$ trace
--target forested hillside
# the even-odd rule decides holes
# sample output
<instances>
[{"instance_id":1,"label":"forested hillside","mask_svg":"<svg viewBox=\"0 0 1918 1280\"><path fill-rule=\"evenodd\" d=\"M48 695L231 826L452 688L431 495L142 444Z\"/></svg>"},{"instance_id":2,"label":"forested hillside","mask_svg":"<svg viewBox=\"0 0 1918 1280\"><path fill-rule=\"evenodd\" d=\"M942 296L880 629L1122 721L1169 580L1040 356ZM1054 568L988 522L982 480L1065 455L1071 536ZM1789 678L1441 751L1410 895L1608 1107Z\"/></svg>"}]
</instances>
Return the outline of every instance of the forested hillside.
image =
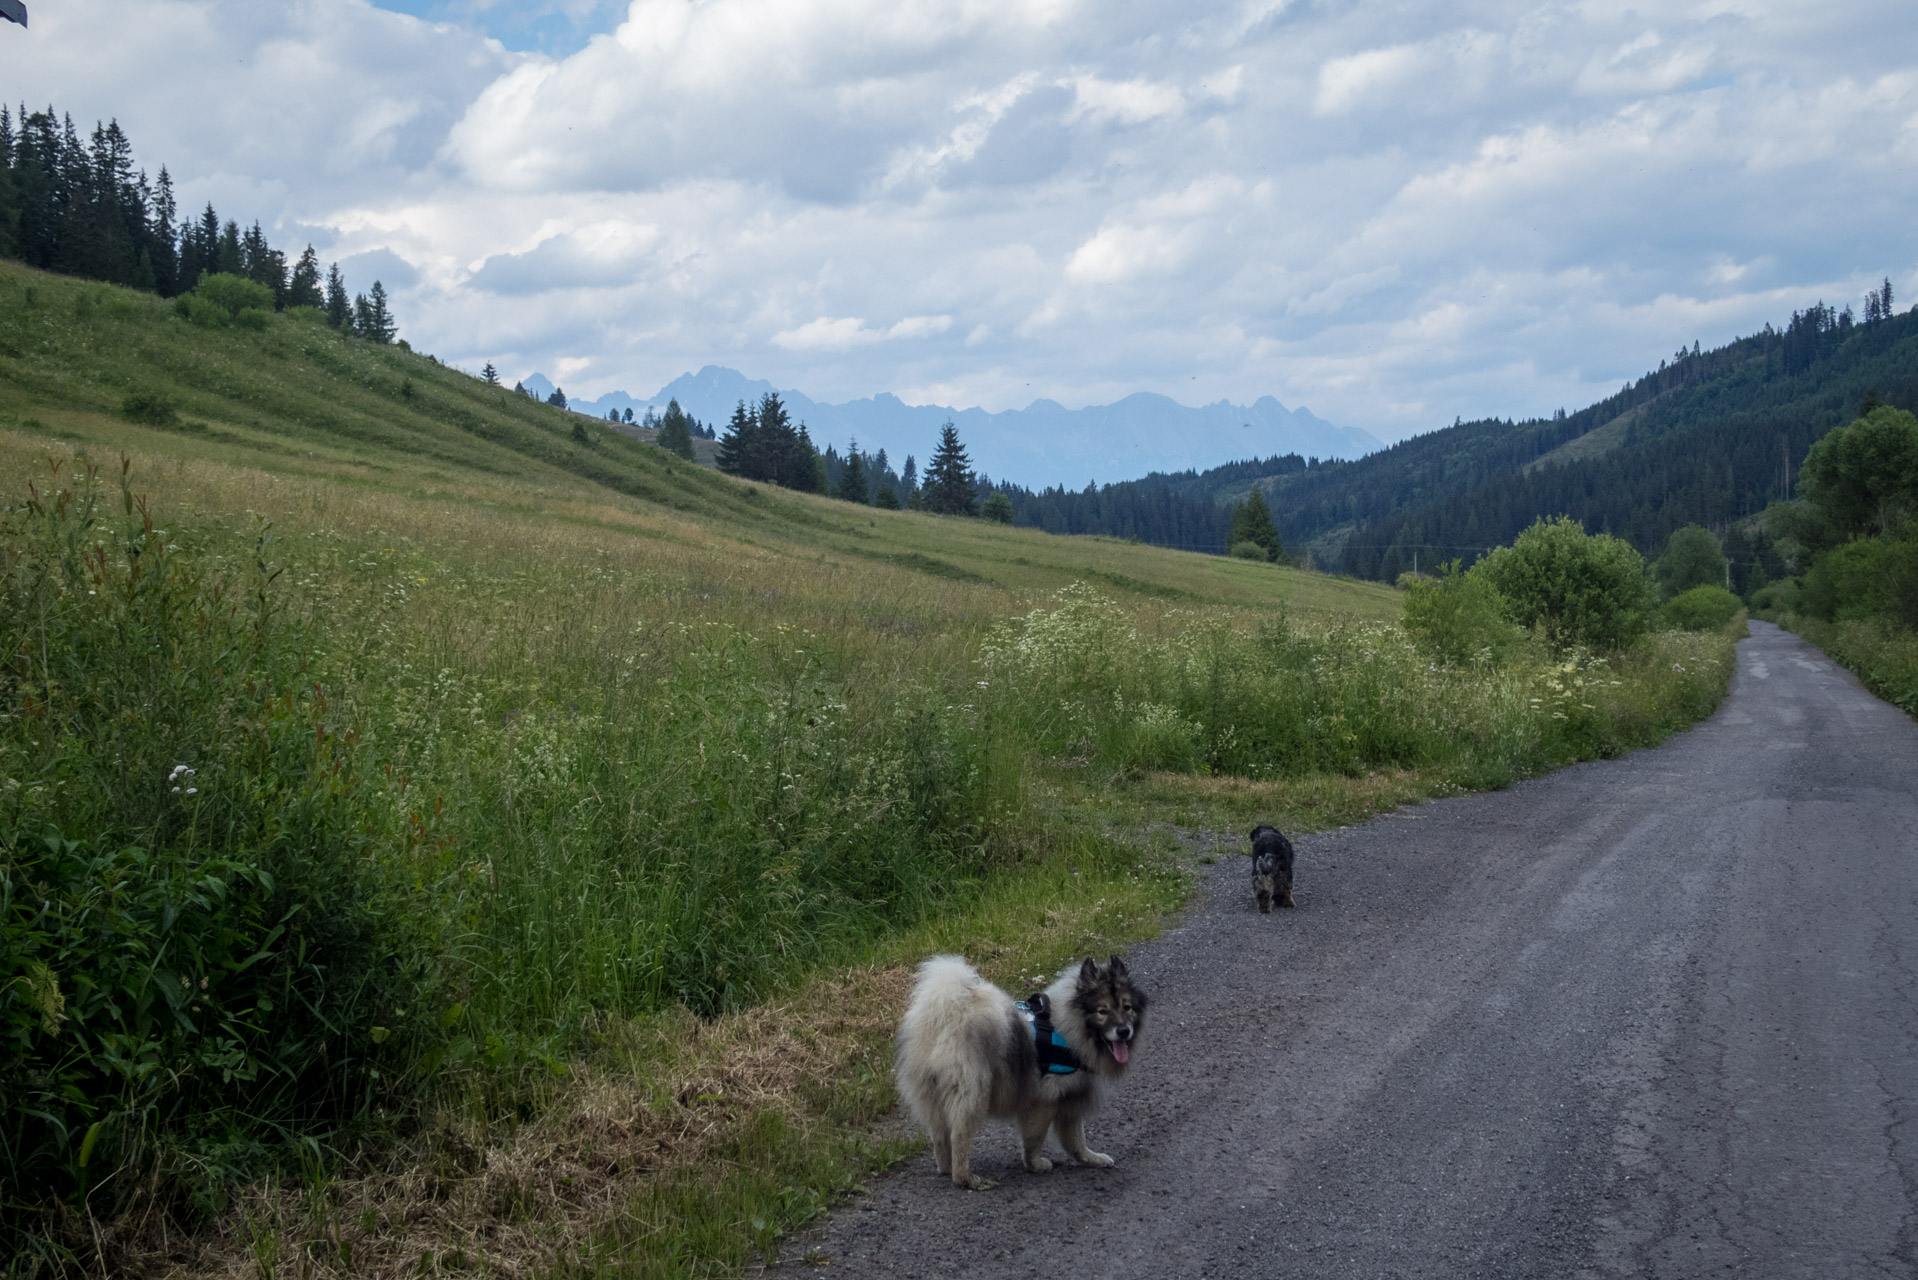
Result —
<instances>
[{"instance_id":1,"label":"forested hillside","mask_svg":"<svg viewBox=\"0 0 1918 1280\"><path fill-rule=\"evenodd\" d=\"M1791 494L1798 469L1814 441L1856 415L1869 390L1890 406L1918 407L1918 313L1893 314L1887 289L1868 300L1864 321L1821 303L1794 315L1782 331L1772 328L1709 351L1689 347L1619 392L1578 412L1525 421L1494 419L1456 423L1355 461L1277 458L1074 491L1008 489L1018 523L1060 532L1102 533L1223 554L1231 507L1254 482L1265 488L1288 551L1309 554L1316 568L1391 581L1406 570L1458 557L1469 562L1512 539L1540 516L1570 514L1592 530L1615 533L1649 555L1656 555L1674 530L1693 522L1721 529Z\"/></svg>"},{"instance_id":2,"label":"forested hillside","mask_svg":"<svg viewBox=\"0 0 1918 1280\"><path fill-rule=\"evenodd\" d=\"M1390 580L1408 568L1457 556L1470 560L1489 547L1506 544L1540 515L1569 514L1594 531L1609 531L1654 555L1674 530L1692 522L1720 528L1789 495L1798 468L1814 441L1855 416L1868 390L1895 406L1918 403L1918 313L1887 317L1875 306L1864 324L1821 304L1795 315L1783 333L1770 329L1709 352L1692 349L1598 404L1563 418L1516 423L1493 420L1460 425L1408 441L1359 462L1324 464L1270 484L1274 507L1289 545L1343 533L1326 542L1330 564L1353 574Z\"/></svg>"}]
</instances>

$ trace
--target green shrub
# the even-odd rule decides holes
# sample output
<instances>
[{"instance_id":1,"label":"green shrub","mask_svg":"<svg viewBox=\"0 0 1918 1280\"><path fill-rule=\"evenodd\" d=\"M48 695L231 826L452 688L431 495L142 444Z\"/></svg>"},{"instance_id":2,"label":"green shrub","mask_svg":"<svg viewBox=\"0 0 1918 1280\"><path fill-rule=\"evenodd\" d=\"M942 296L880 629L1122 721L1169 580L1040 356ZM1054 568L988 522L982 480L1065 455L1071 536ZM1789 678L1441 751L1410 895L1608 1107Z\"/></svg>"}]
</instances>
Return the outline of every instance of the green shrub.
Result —
<instances>
[{"instance_id":1,"label":"green shrub","mask_svg":"<svg viewBox=\"0 0 1918 1280\"><path fill-rule=\"evenodd\" d=\"M1691 524L1672 532L1665 551L1656 562L1654 572L1661 591L1667 599L1701 585L1723 585L1726 577L1727 561L1718 538L1702 526Z\"/></svg>"},{"instance_id":2,"label":"green shrub","mask_svg":"<svg viewBox=\"0 0 1918 1280\"><path fill-rule=\"evenodd\" d=\"M174 405L168 398L156 392L137 391L127 395L122 401L122 415L132 421L153 426L167 426L175 424L179 419Z\"/></svg>"},{"instance_id":3,"label":"green shrub","mask_svg":"<svg viewBox=\"0 0 1918 1280\"><path fill-rule=\"evenodd\" d=\"M1579 523L1567 517L1537 521L1509 546L1496 549L1470 571L1484 578L1506 600L1511 620L1528 629L1536 628L1560 650L1578 646L1602 650L1622 650L1646 630L1653 601L1642 557L1627 543L1608 534L1588 535Z\"/></svg>"},{"instance_id":4,"label":"green shrub","mask_svg":"<svg viewBox=\"0 0 1918 1280\"><path fill-rule=\"evenodd\" d=\"M982 516L989 522L1009 525L1013 522L1015 513L1009 498L1003 492L995 492L987 497L982 507Z\"/></svg>"},{"instance_id":5,"label":"green shrub","mask_svg":"<svg viewBox=\"0 0 1918 1280\"><path fill-rule=\"evenodd\" d=\"M272 311L275 305L274 292L265 285L238 275L227 273L211 273L200 278L190 296L203 299L221 308L230 319L236 319L246 310Z\"/></svg>"},{"instance_id":6,"label":"green shrub","mask_svg":"<svg viewBox=\"0 0 1918 1280\"><path fill-rule=\"evenodd\" d=\"M1229 551L1230 557L1269 563L1271 556L1267 548L1252 540L1242 540L1232 544Z\"/></svg>"},{"instance_id":7,"label":"green shrub","mask_svg":"<svg viewBox=\"0 0 1918 1280\"><path fill-rule=\"evenodd\" d=\"M1795 605L1798 610L1825 621L1883 620L1909 628L1918 628L1918 526L1908 525L1903 537L1860 538L1820 553L1806 573Z\"/></svg>"},{"instance_id":8,"label":"green shrub","mask_svg":"<svg viewBox=\"0 0 1918 1280\"><path fill-rule=\"evenodd\" d=\"M277 611L263 545L247 572L195 572L177 542L124 493L122 527L101 520L93 478L9 506L0 539L0 775L15 783L0 793L0 1203L83 1195L91 1212L107 1214L143 1185L209 1202L227 1171L255 1159L274 1133L336 1127L403 1079L438 1034L448 915L438 887L456 873L435 841L433 823L409 823L388 778L363 772L365 751L341 725L302 627ZM140 1176L157 1160L166 1175L148 1183Z\"/></svg>"},{"instance_id":9,"label":"green shrub","mask_svg":"<svg viewBox=\"0 0 1918 1280\"><path fill-rule=\"evenodd\" d=\"M233 316L233 322L236 327L256 331L264 331L271 322L271 314L268 310L256 307L244 307Z\"/></svg>"},{"instance_id":10,"label":"green shrub","mask_svg":"<svg viewBox=\"0 0 1918 1280\"><path fill-rule=\"evenodd\" d=\"M1485 576L1461 572L1457 560L1447 565L1443 577L1437 580L1407 577L1402 626L1426 656L1454 666L1489 665L1504 661L1524 643L1524 635L1508 620L1508 605Z\"/></svg>"},{"instance_id":11,"label":"green shrub","mask_svg":"<svg viewBox=\"0 0 1918 1280\"><path fill-rule=\"evenodd\" d=\"M1667 626L1687 631L1712 631L1726 626L1745 605L1737 596L1720 586L1701 584L1675 596L1662 607L1661 618Z\"/></svg>"}]
</instances>

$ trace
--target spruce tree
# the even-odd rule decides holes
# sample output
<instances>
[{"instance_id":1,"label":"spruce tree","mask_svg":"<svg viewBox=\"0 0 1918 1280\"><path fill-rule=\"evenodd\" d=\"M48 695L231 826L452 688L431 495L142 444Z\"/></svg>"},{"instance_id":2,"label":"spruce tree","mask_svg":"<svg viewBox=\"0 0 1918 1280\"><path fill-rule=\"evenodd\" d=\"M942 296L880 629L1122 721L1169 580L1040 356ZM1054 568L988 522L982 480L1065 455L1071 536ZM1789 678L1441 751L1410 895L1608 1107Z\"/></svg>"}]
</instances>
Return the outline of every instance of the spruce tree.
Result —
<instances>
[{"instance_id":1,"label":"spruce tree","mask_svg":"<svg viewBox=\"0 0 1918 1280\"><path fill-rule=\"evenodd\" d=\"M1265 550L1267 561L1290 563L1284 552L1277 530L1260 486L1254 483L1245 500L1234 507L1227 542L1227 550L1241 543L1250 542Z\"/></svg>"},{"instance_id":2,"label":"spruce tree","mask_svg":"<svg viewBox=\"0 0 1918 1280\"><path fill-rule=\"evenodd\" d=\"M555 386L554 390L546 399L546 403L562 410L568 408L568 401L560 387Z\"/></svg>"},{"instance_id":3,"label":"spruce tree","mask_svg":"<svg viewBox=\"0 0 1918 1280\"><path fill-rule=\"evenodd\" d=\"M496 366L489 360L484 364L481 374L482 380L488 385L495 386L499 385L499 378Z\"/></svg>"},{"instance_id":4,"label":"spruce tree","mask_svg":"<svg viewBox=\"0 0 1918 1280\"><path fill-rule=\"evenodd\" d=\"M978 516L979 509L975 478L968 464L968 458L958 438L955 425L949 422L942 426L938 444L926 470L922 491L922 509L938 514Z\"/></svg>"},{"instance_id":5,"label":"spruce tree","mask_svg":"<svg viewBox=\"0 0 1918 1280\"><path fill-rule=\"evenodd\" d=\"M350 333L352 316L351 305L339 266L336 262L330 264L326 280L324 306L328 325Z\"/></svg>"},{"instance_id":6,"label":"spruce tree","mask_svg":"<svg viewBox=\"0 0 1918 1280\"><path fill-rule=\"evenodd\" d=\"M309 243L296 263L287 290L286 305L290 307L323 307L325 300L316 252Z\"/></svg>"},{"instance_id":7,"label":"spruce tree","mask_svg":"<svg viewBox=\"0 0 1918 1280\"><path fill-rule=\"evenodd\" d=\"M862 505L868 504L871 496L868 474L855 440L850 444L846 460L842 467L837 495L840 499Z\"/></svg>"},{"instance_id":8,"label":"spruce tree","mask_svg":"<svg viewBox=\"0 0 1918 1280\"><path fill-rule=\"evenodd\" d=\"M759 419L742 401L737 403L729 424L719 442L716 463L721 472L746 478L762 478L752 471L758 449Z\"/></svg>"},{"instance_id":9,"label":"spruce tree","mask_svg":"<svg viewBox=\"0 0 1918 1280\"><path fill-rule=\"evenodd\" d=\"M245 275L245 261L237 223L229 219L219 233L214 246L214 265L212 269L222 274Z\"/></svg>"},{"instance_id":10,"label":"spruce tree","mask_svg":"<svg viewBox=\"0 0 1918 1280\"><path fill-rule=\"evenodd\" d=\"M365 321L361 326L362 335L382 344L391 343L396 335L396 327L390 312L385 291L382 282L375 280L369 296Z\"/></svg>"},{"instance_id":11,"label":"spruce tree","mask_svg":"<svg viewBox=\"0 0 1918 1280\"><path fill-rule=\"evenodd\" d=\"M670 400L664 417L660 419L655 444L689 461L695 459L688 417L675 399Z\"/></svg>"}]
</instances>

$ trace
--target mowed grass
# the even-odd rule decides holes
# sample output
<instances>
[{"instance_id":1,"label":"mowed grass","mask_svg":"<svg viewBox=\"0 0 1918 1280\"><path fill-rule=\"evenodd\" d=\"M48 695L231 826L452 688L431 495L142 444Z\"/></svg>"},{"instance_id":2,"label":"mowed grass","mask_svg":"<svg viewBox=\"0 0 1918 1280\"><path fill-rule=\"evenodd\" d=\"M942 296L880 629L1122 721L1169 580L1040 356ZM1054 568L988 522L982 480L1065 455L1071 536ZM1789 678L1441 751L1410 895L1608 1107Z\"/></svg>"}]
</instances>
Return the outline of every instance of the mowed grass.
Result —
<instances>
[{"instance_id":1,"label":"mowed grass","mask_svg":"<svg viewBox=\"0 0 1918 1280\"><path fill-rule=\"evenodd\" d=\"M167 960L129 977L139 1001L198 987L195 1027L222 1016L235 1038L216 1055L177 1025L111 1025L189 1066L123 1080L77 1025L17 996L58 990L80 1019L85 948L43 949L9 1009L40 1070L57 1061L87 1101L53 1100L56 1128L10 1112L8 1200L35 1186L25 1267L272 1274L593 1273L676 1275L741 1266L906 1141L871 1124L890 1106L886 1043L913 962L934 948L964 951L1009 986L1154 932L1190 883L1167 824L1318 826L1648 742L1710 709L1730 667L1724 637L1667 637L1615 662L1534 654L1496 674L1438 669L1404 643L1396 591L1239 561L864 508L732 480L407 352L341 338L311 317L277 316L264 331L193 328L156 299L0 265L0 436L10 701L0 740L9 881L100 915L98 887L136 864L161 899L114 898L114 929L140 946L211 878L225 886L255 987L275 972L332 1030L273 1039L231 971ZM83 520L87 458L102 505Z\"/></svg>"}]
</instances>

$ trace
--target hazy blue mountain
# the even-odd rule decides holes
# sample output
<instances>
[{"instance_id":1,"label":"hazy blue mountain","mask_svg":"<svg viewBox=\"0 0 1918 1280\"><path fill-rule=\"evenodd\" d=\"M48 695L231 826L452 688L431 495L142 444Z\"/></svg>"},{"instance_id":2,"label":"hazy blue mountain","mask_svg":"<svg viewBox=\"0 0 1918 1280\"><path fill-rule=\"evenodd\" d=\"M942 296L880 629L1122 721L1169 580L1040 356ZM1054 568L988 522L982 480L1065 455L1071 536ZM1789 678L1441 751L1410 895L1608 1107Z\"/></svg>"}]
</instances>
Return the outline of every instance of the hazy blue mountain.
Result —
<instances>
[{"instance_id":1,"label":"hazy blue mountain","mask_svg":"<svg viewBox=\"0 0 1918 1280\"><path fill-rule=\"evenodd\" d=\"M1245 407L1223 401L1191 408L1164 396L1141 392L1109 405L1072 410L1049 400L1037 400L1023 409L998 412L933 405L908 405L890 392L841 404L820 404L797 390L781 390L795 421L806 423L816 444L845 447L854 438L868 451L884 447L897 466L909 453L924 463L942 423L953 420L976 468L993 477L1036 488L1056 484L1079 488L1090 480L1111 481L1161 471L1203 470L1232 460L1292 453L1321 458L1357 458L1383 447L1363 430L1334 426L1304 409L1290 410L1268 395ZM754 402L774 385L727 368L711 365L673 380L651 397L641 398L619 391L591 400L573 399L572 408L603 418L608 410L661 411L672 398L697 419L722 431L738 401ZM550 381L537 373L523 381L542 398L551 391Z\"/></svg>"}]
</instances>

